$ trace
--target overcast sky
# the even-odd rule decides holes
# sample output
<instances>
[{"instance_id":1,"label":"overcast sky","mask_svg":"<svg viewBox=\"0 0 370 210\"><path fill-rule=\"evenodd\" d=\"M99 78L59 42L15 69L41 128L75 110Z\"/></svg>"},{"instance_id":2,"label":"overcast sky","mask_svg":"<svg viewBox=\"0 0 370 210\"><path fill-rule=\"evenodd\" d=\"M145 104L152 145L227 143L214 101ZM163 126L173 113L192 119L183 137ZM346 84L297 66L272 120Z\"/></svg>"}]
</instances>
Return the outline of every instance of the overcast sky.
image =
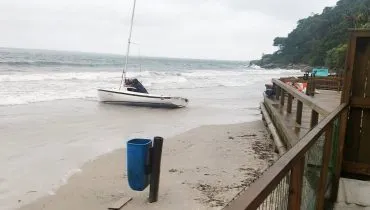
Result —
<instances>
[{"instance_id":1,"label":"overcast sky","mask_svg":"<svg viewBox=\"0 0 370 210\"><path fill-rule=\"evenodd\" d=\"M247 60L260 57L263 52L273 52L272 41L275 36L286 36L296 25L297 20L308 16L312 13L320 13L325 6L334 6L337 0L137 0L136 14L133 35L133 42L139 43L141 54L150 56L243 60ZM9 47L64 50L125 54L131 10L133 0L0 0L0 47ZM138 46L132 46L132 54L139 54Z\"/></svg>"}]
</instances>

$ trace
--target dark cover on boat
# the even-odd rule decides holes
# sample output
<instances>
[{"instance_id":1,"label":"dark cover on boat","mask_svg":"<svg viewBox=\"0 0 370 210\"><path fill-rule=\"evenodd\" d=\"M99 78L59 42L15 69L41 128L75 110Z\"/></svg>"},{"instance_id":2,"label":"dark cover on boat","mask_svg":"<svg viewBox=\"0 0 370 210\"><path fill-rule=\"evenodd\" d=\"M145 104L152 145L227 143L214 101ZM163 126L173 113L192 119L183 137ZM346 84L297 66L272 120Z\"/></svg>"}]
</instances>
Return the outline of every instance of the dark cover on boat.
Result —
<instances>
[{"instance_id":1,"label":"dark cover on boat","mask_svg":"<svg viewBox=\"0 0 370 210\"><path fill-rule=\"evenodd\" d=\"M125 84L133 87L136 89L129 90L134 92L147 93L148 95L148 92L142 84L135 78L133 79L127 79L125 83L127 83Z\"/></svg>"}]
</instances>

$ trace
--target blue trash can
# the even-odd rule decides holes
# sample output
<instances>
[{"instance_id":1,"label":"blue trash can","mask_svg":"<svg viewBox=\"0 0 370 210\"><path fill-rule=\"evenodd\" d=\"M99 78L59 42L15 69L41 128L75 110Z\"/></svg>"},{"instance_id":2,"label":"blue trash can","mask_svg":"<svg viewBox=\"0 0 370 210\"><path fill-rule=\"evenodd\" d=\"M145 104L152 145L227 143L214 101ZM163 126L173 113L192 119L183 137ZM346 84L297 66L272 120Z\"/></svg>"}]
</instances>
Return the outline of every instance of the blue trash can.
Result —
<instances>
[{"instance_id":1,"label":"blue trash can","mask_svg":"<svg viewBox=\"0 0 370 210\"><path fill-rule=\"evenodd\" d=\"M127 170L129 186L136 191L142 191L148 186L149 182L149 176L148 167L150 162L149 151L152 146L152 140L148 139L133 139L127 142Z\"/></svg>"}]
</instances>

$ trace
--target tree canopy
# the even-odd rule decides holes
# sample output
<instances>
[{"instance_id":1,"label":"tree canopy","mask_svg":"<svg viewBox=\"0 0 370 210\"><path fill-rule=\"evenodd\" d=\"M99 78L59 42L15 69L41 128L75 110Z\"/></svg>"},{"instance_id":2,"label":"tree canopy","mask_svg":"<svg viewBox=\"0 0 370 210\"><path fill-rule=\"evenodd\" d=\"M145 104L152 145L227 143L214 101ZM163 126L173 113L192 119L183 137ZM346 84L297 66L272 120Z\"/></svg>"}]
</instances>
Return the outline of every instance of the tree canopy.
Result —
<instances>
[{"instance_id":1,"label":"tree canopy","mask_svg":"<svg viewBox=\"0 0 370 210\"><path fill-rule=\"evenodd\" d=\"M304 64L312 66L326 66L332 69L339 70L343 69L347 46L348 34L348 28L370 28L370 0L339 0L335 7L326 7L321 14L315 14L303 19L299 20L296 28L285 37L276 37L273 41L273 45L279 49L271 55L264 55L262 59L265 64L266 57L268 62L282 65L295 64Z\"/></svg>"}]
</instances>

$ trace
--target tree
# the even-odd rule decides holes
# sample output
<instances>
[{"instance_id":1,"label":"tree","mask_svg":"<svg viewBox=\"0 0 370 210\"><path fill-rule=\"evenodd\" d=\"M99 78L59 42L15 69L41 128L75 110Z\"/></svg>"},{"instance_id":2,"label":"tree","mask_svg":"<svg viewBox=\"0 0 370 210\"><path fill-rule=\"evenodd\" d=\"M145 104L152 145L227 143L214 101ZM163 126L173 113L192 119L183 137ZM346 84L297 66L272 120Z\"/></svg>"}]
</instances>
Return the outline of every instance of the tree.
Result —
<instances>
[{"instance_id":1,"label":"tree","mask_svg":"<svg viewBox=\"0 0 370 210\"><path fill-rule=\"evenodd\" d=\"M283 37L277 37L274 39L273 46L275 46L279 47L279 50L283 50L285 43L285 42L287 38Z\"/></svg>"},{"instance_id":2,"label":"tree","mask_svg":"<svg viewBox=\"0 0 370 210\"><path fill-rule=\"evenodd\" d=\"M349 28L370 28L370 0L338 0L336 7L326 7L321 14L313 14L306 18L299 20L295 29L289 33L287 37L276 37L273 41L273 46L280 48L267 59L271 63L288 65L289 64L305 64L313 66L322 66L326 65L336 69L341 69L344 63L345 45L347 42Z\"/></svg>"},{"instance_id":3,"label":"tree","mask_svg":"<svg viewBox=\"0 0 370 210\"><path fill-rule=\"evenodd\" d=\"M337 72L343 71L345 63L345 58L347 50L347 44L342 44L332 49L327 52L327 54L325 62L326 66L327 66Z\"/></svg>"}]
</instances>

